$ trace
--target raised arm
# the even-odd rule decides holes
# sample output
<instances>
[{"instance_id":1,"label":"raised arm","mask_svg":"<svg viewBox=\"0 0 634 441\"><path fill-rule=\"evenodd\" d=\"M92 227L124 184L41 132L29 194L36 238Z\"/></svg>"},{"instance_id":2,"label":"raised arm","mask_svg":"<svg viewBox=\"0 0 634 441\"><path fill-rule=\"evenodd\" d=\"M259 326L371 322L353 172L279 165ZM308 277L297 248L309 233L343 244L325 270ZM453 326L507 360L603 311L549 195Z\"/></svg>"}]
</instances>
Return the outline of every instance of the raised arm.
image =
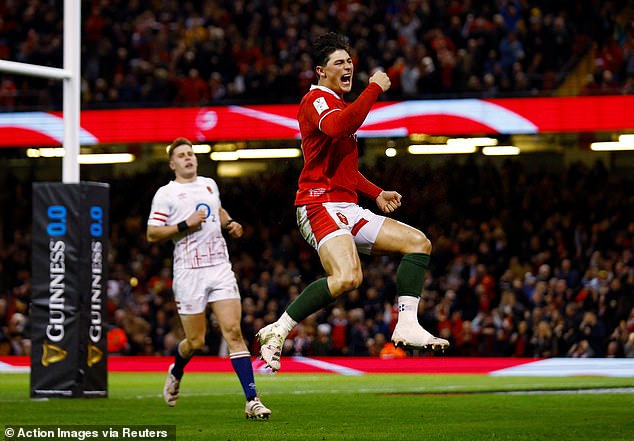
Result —
<instances>
[{"instance_id":1,"label":"raised arm","mask_svg":"<svg viewBox=\"0 0 634 441\"><path fill-rule=\"evenodd\" d=\"M360 95L356 100L341 111L333 111L325 116L321 122L320 129L325 134L334 138L341 138L352 135L360 128L372 107L382 90L377 84L371 83Z\"/></svg>"}]
</instances>

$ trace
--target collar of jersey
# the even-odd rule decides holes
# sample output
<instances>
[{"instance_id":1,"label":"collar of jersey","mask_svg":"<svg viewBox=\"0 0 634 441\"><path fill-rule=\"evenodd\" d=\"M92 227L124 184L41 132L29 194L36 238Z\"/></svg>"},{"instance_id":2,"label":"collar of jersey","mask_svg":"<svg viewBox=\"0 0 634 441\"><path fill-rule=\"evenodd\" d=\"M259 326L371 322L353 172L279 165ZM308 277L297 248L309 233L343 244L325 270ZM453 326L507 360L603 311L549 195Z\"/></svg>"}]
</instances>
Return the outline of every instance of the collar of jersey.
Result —
<instances>
[{"instance_id":1,"label":"collar of jersey","mask_svg":"<svg viewBox=\"0 0 634 441\"><path fill-rule=\"evenodd\" d=\"M180 185L184 185L195 184L199 182L200 181L200 177L198 174L195 181L187 182L177 182L175 179L171 180L172 183Z\"/></svg>"},{"instance_id":2,"label":"collar of jersey","mask_svg":"<svg viewBox=\"0 0 634 441\"><path fill-rule=\"evenodd\" d=\"M311 91L315 89L319 89L325 92L329 93L333 95L338 99L341 100L341 97L335 93L335 92L328 88L324 86L316 85L312 84L314 85L311 85L310 90Z\"/></svg>"}]
</instances>

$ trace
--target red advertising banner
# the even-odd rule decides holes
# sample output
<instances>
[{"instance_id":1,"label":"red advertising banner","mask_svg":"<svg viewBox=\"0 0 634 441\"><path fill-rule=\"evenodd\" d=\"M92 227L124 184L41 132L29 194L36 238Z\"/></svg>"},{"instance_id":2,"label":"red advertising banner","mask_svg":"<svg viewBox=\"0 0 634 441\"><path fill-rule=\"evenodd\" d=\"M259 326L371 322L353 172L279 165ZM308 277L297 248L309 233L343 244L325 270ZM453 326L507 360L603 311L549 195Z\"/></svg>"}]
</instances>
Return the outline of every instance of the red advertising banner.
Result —
<instances>
[{"instance_id":1,"label":"red advertising banner","mask_svg":"<svg viewBox=\"0 0 634 441\"><path fill-rule=\"evenodd\" d=\"M515 134L529 134L549 132L578 132L623 131L634 128L634 96L609 96L545 98L430 100L377 103L358 132L358 137L398 137L416 133L434 135ZM225 106L194 108L168 108L82 111L80 143L86 145L105 143L168 142L182 135L198 142L300 138L296 117L298 105L255 105L251 106ZM63 122L60 112L22 112L18 113L0 113L0 147L32 147L61 145L63 140Z\"/></svg>"}]
</instances>

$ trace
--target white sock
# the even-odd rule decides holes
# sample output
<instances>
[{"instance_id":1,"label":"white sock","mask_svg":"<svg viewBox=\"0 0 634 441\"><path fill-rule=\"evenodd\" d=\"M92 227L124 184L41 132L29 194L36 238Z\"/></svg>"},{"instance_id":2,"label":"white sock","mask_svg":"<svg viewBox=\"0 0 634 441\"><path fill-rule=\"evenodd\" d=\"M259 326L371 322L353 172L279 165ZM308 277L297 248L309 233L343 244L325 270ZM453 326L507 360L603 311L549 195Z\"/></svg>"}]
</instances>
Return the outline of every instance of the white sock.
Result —
<instances>
[{"instance_id":1,"label":"white sock","mask_svg":"<svg viewBox=\"0 0 634 441\"><path fill-rule=\"evenodd\" d=\"M288 312L284 312L280 318L277 321L282 330L286 332L287 336L291 331L297 324L297 322L290 317L287 313Z\"/></svg>"},{"instance_id":2,"label":"white sock","mask_svg":"<svg viewBox=\"0 0 634 441\"><path fill-rule=\"evenodd\" d=\"M398 323L409 323L414 322L418 324L418 306L420 298L412 296L398 296Z\"/></svg>"}]
</instances>

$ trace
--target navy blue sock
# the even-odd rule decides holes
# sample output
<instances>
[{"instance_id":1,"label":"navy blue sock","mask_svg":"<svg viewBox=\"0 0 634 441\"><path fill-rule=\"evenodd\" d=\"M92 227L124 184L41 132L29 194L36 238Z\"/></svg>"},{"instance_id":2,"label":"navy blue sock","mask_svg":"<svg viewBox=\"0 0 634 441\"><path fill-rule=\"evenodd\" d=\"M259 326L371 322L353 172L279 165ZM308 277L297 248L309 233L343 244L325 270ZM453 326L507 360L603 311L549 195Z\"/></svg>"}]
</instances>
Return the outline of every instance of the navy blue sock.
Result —
<instances>
[{"instance_id":1,"label":"navy blue sock","mask_svg":"<svg viewBox=\"0 0 634 441\"><path fill-rule=\"evenodd\" d=\"M192 358L184 358L181 354L179 349L180 345L178 345L176 353L174 366L171 371L172 375L180 380L184 373L184 369L187 364Z\"/></svg>"},{"instance_id":2,"label":"navy blue sock","mask_svg":"<svg viewBox=\"0 0 634 441\"><path fill-rule=\"evenodd\" d=\"M258 396L257 395L256 388L251 360L249 352L243 351L245 352L237 352L230 355L231 362L242 386L247 402Z\"/></svg>"}]
</instances>

